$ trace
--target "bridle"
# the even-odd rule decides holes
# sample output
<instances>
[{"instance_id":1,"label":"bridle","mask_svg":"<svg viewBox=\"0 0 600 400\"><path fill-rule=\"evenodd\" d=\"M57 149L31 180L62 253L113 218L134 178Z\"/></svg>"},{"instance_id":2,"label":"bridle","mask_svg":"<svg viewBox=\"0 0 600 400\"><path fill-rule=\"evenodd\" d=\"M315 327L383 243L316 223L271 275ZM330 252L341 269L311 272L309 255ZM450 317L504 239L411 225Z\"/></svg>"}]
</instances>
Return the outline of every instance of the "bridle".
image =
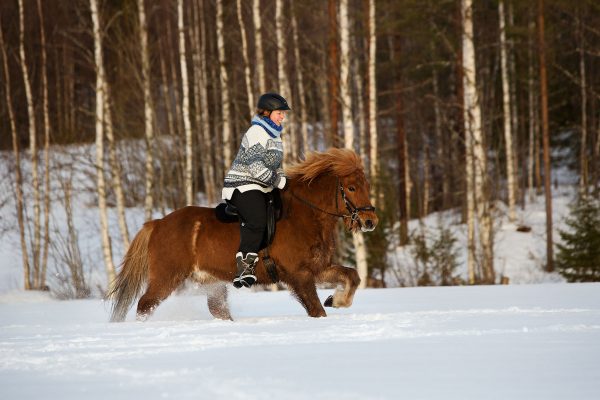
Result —
<instances>
[{"instance_id":1,"label":"bridle","mask_svg":"<svg viewBox=\"0 0 600 400\"><path fill-rule=\"evenodd\" d=\"M316 205L292 192L293 197L312 208L328 215L340 218L350 218L351 222L350 227L356 221L361 229L363 227L359 217L359 212L375 211L375 207L371 206L366 206L356 207L352 201L346 197L346 194L343 186L340 181L339 177L336 177L336 183L335 198L336 212L334 213L328 211L321 208ZM340 214L338 196L341 196L344 202L345 206L349 213L350 214Z\"/></svg>"}]
</instances>

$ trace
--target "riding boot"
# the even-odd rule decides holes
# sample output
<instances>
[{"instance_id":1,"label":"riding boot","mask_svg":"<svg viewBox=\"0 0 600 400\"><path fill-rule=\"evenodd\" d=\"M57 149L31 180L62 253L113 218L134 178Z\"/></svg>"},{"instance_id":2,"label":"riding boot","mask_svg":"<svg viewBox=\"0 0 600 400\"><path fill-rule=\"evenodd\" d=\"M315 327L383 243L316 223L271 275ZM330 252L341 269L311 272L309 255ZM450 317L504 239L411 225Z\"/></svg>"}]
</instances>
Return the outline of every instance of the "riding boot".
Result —
<instances>
[{"instance_id":1,"label":"riding boot","mask_svg":"<svg viewBox=\"0 0 600 400\"><path fill-rule=\"evenodd\" d=\"M244 256L245 255L241 252L236 253L237 275L233 282L234 287L238 288L245 287L250 287L255 283L257 279L255 275L255 266L258 261L258 253L248 253Z\"/></svg>"}]
</instances>

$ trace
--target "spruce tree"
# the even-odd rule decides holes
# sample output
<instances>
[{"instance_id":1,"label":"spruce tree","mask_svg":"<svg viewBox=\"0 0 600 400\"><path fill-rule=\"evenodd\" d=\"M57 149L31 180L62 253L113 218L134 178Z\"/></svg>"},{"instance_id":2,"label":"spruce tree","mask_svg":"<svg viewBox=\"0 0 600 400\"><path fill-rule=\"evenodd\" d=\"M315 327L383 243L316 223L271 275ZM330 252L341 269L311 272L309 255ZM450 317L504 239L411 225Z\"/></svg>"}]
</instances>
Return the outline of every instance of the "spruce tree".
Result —
<instances>
[{"instance_id":1,"label":"spruce tree","mask_svg":"<svg viewBox=\"0 0 600 400\"><path fill-rule=\"evenodd\" d=\"M600 202L593 196L581 196L571 207L571 211L566 223L569 229L559 231L563 244L558 244L557 265L559 272L570 282L585 282L600 281Z\"/></svg>"}]
</instances>

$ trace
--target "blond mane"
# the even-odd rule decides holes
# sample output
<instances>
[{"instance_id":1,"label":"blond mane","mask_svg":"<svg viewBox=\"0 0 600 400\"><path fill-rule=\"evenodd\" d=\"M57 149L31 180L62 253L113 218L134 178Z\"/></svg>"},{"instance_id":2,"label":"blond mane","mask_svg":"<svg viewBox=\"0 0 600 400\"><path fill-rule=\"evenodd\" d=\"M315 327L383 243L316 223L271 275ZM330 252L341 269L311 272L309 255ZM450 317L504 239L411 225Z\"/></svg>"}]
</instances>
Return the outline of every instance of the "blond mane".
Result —
<instances>
[{"instance_id":1,"label":"blond mane","mask_svg":"<svg viewBox=\"0 0 600 400\"><path fill-rule=\"evenodd\" d=\"M347 176L352 174L359 170L363 170L363 166L360 157L352 150L340 148L330 148L324 152L311 152L307 154L305 160L286 168L286 172L289 177L305 181L311 181L322 174L328 172L341 177Z\"/></svg>"}]
</instances>

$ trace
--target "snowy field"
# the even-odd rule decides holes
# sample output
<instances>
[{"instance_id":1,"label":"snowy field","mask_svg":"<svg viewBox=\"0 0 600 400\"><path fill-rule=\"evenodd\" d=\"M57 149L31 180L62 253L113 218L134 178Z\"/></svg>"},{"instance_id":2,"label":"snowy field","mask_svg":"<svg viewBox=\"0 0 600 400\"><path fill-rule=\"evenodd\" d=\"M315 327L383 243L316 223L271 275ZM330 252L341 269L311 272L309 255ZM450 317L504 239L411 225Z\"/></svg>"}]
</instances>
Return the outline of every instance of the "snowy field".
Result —
<instances>
[{"instance_id":1,"label":"snowy field","mask_svg":"<svg viewBox=\"0 0 600 400\"><path fill-rule=\"evenodd\" d=\"M600 284L542 284L500 286L375 289L358 291L352 309L328 309L329 318L310 319L286 291L253 293L245 290L229 292L235 323L212 320L203 295L191 293L170 297L147 323L134 322L133 309L125 323L107 323L109 306L99 300L58 301L38 293L10 292L0 295L0 399L301 399L597 399L600 392ZM319 291L322 301L331 292Z\"/></svg>"}]
</instances>

